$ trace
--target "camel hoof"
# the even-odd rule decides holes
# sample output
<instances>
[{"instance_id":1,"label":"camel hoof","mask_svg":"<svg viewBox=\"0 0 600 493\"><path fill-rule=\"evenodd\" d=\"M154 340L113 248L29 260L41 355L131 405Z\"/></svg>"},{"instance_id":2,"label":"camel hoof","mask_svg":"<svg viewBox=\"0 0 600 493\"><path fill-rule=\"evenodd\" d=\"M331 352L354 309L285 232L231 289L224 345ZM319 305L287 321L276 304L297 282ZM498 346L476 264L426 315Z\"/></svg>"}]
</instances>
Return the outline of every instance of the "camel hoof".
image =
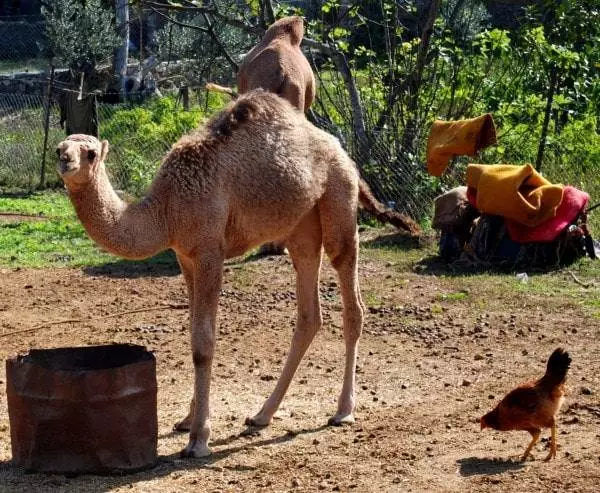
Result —
<instances>
[{"instance_id":1,"label":"camel hoof","mask_svg":"<svg viewBox=\"0 0 600 493\"><path fill-rule=\"evenodd\" d=\"M183 458L201 458L211 456L212 452L206 443L196 441L192 441L187 445L185 449L181 451L180 456Z\"/></svg>"},{"instance_id":2,"label":"camel hoof","mask_svg":"<svg viewBox=\"0 0 600 493\"><path fill-rule=\"evenodd\" d=\"M246 417L244 424L247 426L258 428L263 428L268 426L271 424L271 420L265 421L256 416L254 417Z\"/></svg>"},{"instance_id":3,"label":"camel hoof","mask_svg":"<svg viewBox=\"0 0 600 493\"><path fill-rule=\"evenodd\" d=\"M355 419L352 413L348 414L342 415L337 414L328 420L328 426L337 426L350 425L355 423Z\"/></svg>"},{"instance_id":4,"label":"camel hoof","mask_svg":"<svg viewBox=\"0 0 600 493\"><path fill-rule=\"evenodd\" d=\"M181 421L176 423L173 427L174 432L175 431L182 432L189 432L191 428L191 421L185 419Z\"/></svg>"}]
</instances>

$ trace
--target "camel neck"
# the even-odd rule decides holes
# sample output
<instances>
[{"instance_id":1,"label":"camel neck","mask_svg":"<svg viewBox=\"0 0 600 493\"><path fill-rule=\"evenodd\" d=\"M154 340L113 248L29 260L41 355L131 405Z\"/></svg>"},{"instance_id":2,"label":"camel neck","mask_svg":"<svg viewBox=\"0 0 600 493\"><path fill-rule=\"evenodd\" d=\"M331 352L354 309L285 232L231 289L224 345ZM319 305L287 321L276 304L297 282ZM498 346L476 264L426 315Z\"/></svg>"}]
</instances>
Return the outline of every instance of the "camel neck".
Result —
<instances>
[{"instance_id":1,"label":"camel neck","mask_svg":"<svg viewBox=\"0 0 600 493\"><path fill-rule=\"evenodd\" d=\"M90 237L103 248L114 254L125 258L134 259L147 258L156 254L168 247L168 234L164 214L164 210L159 201L150 196L146 197L137 203L129 204L120 199L111 185L103 165L98 168L96 179L85 186L69 189L69 196L75 208L77 215Z\"/></svg>"}]
</instances>

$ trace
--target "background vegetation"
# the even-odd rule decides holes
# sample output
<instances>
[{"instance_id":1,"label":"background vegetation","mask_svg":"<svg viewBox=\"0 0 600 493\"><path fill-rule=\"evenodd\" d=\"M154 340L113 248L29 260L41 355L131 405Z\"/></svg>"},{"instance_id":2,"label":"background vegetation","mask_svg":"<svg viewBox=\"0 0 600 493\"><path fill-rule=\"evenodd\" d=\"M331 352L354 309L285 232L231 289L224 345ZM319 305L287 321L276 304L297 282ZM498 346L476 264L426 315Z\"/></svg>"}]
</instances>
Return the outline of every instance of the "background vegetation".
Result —
<instances>
[{"instance_id":1,"label":"background vegetation","mask_svg":"<svg viewBox=\"0 0 600 493\"><path fill-rule=\"evenodd\" d=\"M600 8L595 0L532 1L505 8L503 17L489 7L495 2L452 0L366 1L354 4L332 0L317 0L290 2L217 0L213 1L140 1L131 3L130 14L141 23L152 16L160 21L156 30L134 54L152 58L155 67L137 75L151 74L157 81L163 96L142 102L131 98L118 105L100 104L100 137L109 139L113 150L108 163L117 186L137 196L143 193L167 149L181 135L221 108L227 98L202 91L206 80L231 85L238 62L274 19L292 13L306 16L305 51L318 78L318 98L309 117L318 125L336 135L353 156L379 199L426 223L432 211L432 198L442 191L461 183L467 159L458 157L442 179L430 177L425 171L425 152L429 128L434 119L461 119L492 112L498 128L498 144L484 151L476 160L486 163L534 164L550 181L570 184L589 192L594 203L600 200L600 36ZM41 161L42 126L26 135L23 129L44 117L41 107L18 107L0 118L0 129L5 137L0 144L0 188L35 187ZM101 63L113 41L103 46L95 37L80 51L68 50L73 39L85 46L85 36L65 35L67 23L74 30L86 28L68 10L79 0L62 0L46 7L47 39L53 56L71 67ZM110 2L94 2L107 33L120 30L110 18ZM191 87L191 102L187 106L176 96L181 86ZM52 124L48 142L51 147L60 139L60 131ZM594 230L600 230L599 212L591 214ZM49 152L45 165L53 169L53 154Z\"/></svg>"}]
</instances>

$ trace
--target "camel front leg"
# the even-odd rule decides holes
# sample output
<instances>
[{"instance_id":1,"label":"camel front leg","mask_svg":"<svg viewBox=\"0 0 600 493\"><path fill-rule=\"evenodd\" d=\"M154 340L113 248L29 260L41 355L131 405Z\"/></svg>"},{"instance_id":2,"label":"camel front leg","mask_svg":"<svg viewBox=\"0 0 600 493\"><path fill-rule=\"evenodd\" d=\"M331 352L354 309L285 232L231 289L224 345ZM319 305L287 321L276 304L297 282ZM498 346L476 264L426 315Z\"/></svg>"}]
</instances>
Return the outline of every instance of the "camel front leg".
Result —
<instances>
[{"instance_id":1,"label":"camel front leg","mask_svg":"<svg viewBox=\"0 0 600 493\"><path fill-rule=\"evenodd\" d=\"M554 420L551 427L551 449L548 455L544 460L544 461L548 461L551 459L556 457L557 449L557 428L556 423Z\"/></svg>"},{"instance_id":2,"label":"camel front leg","mask_svg":"<svg viewBox=\"0 0 600 493\"><path fill-rule=\"evenodd\" d=\"M189 302L194 305L192 312L191 331L192 356L194 365L195 379L193 406L193 417L191 421L189 443L182 452L183 457L204 457L211 454L208 444L210 433L209 400L212 364L214 353L216 333L216 317L222 278L223 256L221 252L204 252L202 257L194 259L193 279L194 299Z\"/></svg>"}]
</instances>

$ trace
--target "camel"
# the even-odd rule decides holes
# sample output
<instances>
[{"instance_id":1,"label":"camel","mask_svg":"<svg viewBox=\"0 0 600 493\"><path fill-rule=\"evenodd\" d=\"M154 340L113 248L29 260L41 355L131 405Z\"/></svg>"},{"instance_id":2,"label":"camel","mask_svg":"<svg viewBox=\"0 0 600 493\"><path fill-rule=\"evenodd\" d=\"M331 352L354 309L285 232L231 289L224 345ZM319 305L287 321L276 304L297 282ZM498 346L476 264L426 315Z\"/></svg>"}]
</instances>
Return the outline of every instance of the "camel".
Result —
<instances>
[{"instance_id":1,"label":"camel","mask_svg":"<svg viewBox=\"0 0 600 493\"><path fill-rule=\"evenodd\" d=\"M304 34L304 20L298 16L280 18L270 26L259 43L244 57L237 74L237 90L211 83L206 84L207 89L227 93L234 98L251 90L260 88L277 94L288 101L297 109L304 112L308 111L315 98L315 78L309 63L300 47ZM389 223L413 235L420 234L420 228L409 218L391 209L387 209L372 196L365 181L360 180L361 203L368 204L367 208L380 222ZM281 255L285 253L284 241L278 240L262 245L258 252L260 255L269 254Z\"/></svg>"},{"instance_id":2,"label":"camel","mask_svg":"<svg viewBox=\"0 0 600 493\"><path fill-rule=\"evenodd\" d=\"M181 138L166 155L145 197L138 202L129 204L119 198L111 185L105 167L109 144L87 135L71 135L57 146L57 167L78 217L91 238L109 252L130 259L147 258L169 248L175 251L189 293L192 357L195 373L194 395L189 414L175 428L189 431L189 442L181 454L186 457L202 457L210 454L209 392L214 351L217 308L225 259L238 256L259 244L284 237L296 272L297 321L289 352L276 386L258 413L245 421L250 426L266 426L270 424L308 347L322 323L318 284L323 249L337 272L343 304L343 329L345 345L344 376L336 412L328 423L335 425L354 422L356 358L364 318L357 271L358 251L357 208L359 197L359 177L356 167L335 138L313 126L284 99L266 91L256 90L244 94L194 133Z\"/></svg>"},{"instance_id":3,"label":"camel","mask_svg":"<svg viewBox=\"0 0 600 493\"><path fill-rule=\"evenodd\" d=\"M304 27L303 18L296 16L290 16L278 20L270 26L259 43L252 48L245 56L239 68L236 79L237 85L237 92L230 88L210 83L206 85L209 90L215 90L227 93L234 97L252 90L261 88L279 95L288 101L299 110L304 112L308 111L314 100L316 83L315 78L309 63L299 46L304 36Z\"/></svg>"}]
</instances>

